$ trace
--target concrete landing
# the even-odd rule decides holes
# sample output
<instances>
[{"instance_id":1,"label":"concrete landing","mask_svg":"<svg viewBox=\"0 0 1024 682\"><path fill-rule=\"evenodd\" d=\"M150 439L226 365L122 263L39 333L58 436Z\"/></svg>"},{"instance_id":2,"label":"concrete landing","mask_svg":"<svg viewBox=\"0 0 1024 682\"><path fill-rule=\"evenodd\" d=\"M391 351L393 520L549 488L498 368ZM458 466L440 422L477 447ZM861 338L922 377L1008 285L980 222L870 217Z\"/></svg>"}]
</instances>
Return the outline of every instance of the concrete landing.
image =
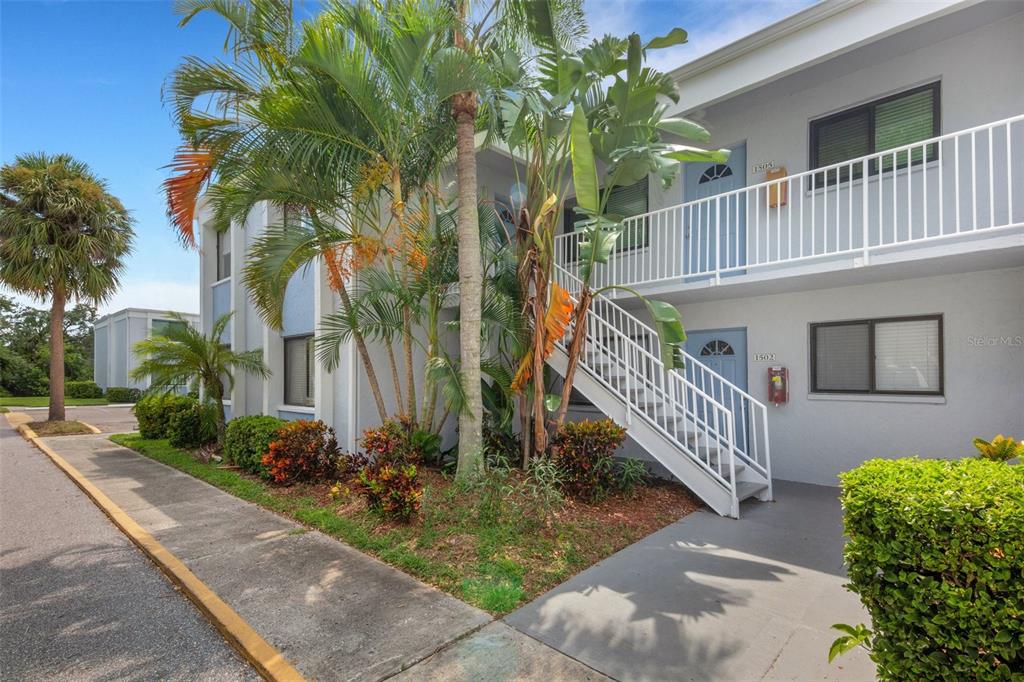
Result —
<instances>
[{"instance_id":1,"label":"concrete landing","mask_svg":"<svg viewBox=\"0 0 1024 682\"><path fill-rule=\"evenodd\" d=\"M776 503L746 503L737 521L706 512L694 513L595 565L505 618L508 624L614 679L634 680L873 680L875 667L861 649L828 664L827 650L837 635L830 624L870 622L856 596L844 590L843 545L841 514L836 488L776 482Z\"/></svg>"}]
</instances>

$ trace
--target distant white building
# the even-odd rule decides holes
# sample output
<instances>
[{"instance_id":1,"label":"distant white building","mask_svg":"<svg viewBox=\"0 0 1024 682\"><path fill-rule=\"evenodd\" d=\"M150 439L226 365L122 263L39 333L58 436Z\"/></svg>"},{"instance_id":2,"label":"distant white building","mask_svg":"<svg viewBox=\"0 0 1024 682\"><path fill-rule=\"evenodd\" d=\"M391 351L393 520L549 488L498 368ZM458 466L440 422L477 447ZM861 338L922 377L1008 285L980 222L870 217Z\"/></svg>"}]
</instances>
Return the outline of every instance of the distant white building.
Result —
<instances>
[{"instance_id":1,"label":"distant white building","mask_svg":"<svg viewBox=\"0 0 1024 682\"><path fill-rule=\"evenodd\" d=\"M172 317L172 311L135 308L127 308L99 318L94 324L94 381L105 390L110 387L148 388L148 379L138 381L130 378L131 372L139 363L132 350L136 343L146 338L164 333L169 326L181 323ZM192 314L180 314L193 327L199 327L199 316Z\"/></svg>"}]
</instances>

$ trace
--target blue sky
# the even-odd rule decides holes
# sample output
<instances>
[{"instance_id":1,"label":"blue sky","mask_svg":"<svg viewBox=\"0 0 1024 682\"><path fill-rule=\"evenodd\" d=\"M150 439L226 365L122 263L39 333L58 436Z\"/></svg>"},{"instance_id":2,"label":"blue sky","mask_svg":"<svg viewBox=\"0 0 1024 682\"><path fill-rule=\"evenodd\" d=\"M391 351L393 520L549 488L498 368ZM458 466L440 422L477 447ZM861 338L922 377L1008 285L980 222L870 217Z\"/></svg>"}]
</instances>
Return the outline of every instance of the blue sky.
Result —
<instances>
[{"instance_id":1,"label":"blue sky","mask_svg":"<svg viewBox=\"0 0 1024 682\"><path fill-rule=\"evenodd\" d=\"M137 242L119 293L100 311L132 307L169 308L198 313L198 262L196 254L181 248L166 220L160 184L178 139L161 99L161 87L169 72L188 54L215 58L223 46L224 28L214 18L201 16L182 30L169 1L127 0L108 2L42 0L0 1L0 162L9 163L19 153L38 151L69 153L90 164L95 172L109 181L110 189L132 210L137 222ZM662 34L679 25L690 33L690 43L651 56L658 67L671 69L812 4L809 0L587 0L586 7L593 34L623 34L635 30L645 37Z\"/></svg>"}]
</instances>

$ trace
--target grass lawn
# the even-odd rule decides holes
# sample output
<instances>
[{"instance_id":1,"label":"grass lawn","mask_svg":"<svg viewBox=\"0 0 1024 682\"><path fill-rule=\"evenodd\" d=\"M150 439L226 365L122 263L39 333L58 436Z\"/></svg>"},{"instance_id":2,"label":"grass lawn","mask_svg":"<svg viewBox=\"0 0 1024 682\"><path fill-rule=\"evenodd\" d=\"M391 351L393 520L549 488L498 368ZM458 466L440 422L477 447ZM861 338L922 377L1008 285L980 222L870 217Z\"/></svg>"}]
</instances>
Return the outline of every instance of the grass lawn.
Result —
<instances>
[{"instance_id":1,"label":"grass lawn","mask_svg":"<svg viewBox=\"0 0 1024 682\"><path fill-rule=\"evenodd\" d=\"M49 405L49 397L45 396L30 396L26 397L0 397L0 406L13 407L45 407ZM107 398L73 398L65 397L65 406L79 406L108 405Z\"/></svg>"},{"instance_id":2,"label":"grass lawn","mask_svg":"<svg viewBox=\"0 0 1024 682\"><path fill-rule=\"evenodd\" d=\"M170 446L166 440L145 440L133 433L110 436L113 441L194 476L243 499L248 500L335 537L465 601L498 615L508 612L613 553L697 509L700 503L681 485L665 483L639 488L633 497L614 495L592 505L565 499L546 515L534 501L508 491L519 481L517 472L494 484L467 489L456 485L435 469L421 468L425 487L421 512L408 524L387 522L366 508L363 500L340 489L333 493L331 484L276 486L234 469L201 462L190 453Z\"/></svg>"},{"instance_id":3,"label":"grass lawn","mask_svg":"<svg viewBox=\"0 0 1024 682\"><path fill-rule=\"evenodd\" d=\"M28 425L38 436L54 436L67 435L90 434L94 432L83 424L77 421L43 421L41 422L29 422Z\"/></svg>"}]
</instances>

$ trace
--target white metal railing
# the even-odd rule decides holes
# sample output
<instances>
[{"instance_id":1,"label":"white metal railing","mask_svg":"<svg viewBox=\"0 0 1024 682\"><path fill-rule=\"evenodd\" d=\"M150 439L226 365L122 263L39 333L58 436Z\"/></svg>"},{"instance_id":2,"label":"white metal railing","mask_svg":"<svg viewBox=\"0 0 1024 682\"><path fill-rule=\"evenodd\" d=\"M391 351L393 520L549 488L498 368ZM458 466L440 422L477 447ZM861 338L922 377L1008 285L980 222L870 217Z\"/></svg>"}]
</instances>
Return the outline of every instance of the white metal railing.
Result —
<instances>
[{"instance_id":1,"label":"white metal railing","mask_svg":"<svg viewBox=\"0 0 1024 682\"><path fill-rule=\"evenodd\" d=\"M715 373L706 368L707 376L702 373L695 359L689 358L685 372L668 371L661 360L655 331L603 295L598 295L593 300L587 319L587 333L585 349L580 358L581 366L625 405L628 420L639 418L666 437L681 454L697 462L736 497L735 462L739 459L770 481L770 461L767 440L766 411L762 405ZM575 298L581 289L581 281L563 268L556 266L554 280ZM568 347L564 338L558 342L563 351ZM705 387L698 386L691 377L704 381ZM737 423L735 408L744 414Z\"/></svg>"},{"instance_id":2,"label":"white metal railing","mask_svg":"<svg viewBox=\"0 0 1024 682\"><path fill-rule=\"evenodd\" d=\"M718 280L755 270L778 268L837 257L860 257L866 265L874 253L1024 227L1024 114L782 178L627 218L610 262L595 266L594 286ZM575 275L581 232L557 236L555 243L555 261Z\"/></svg>"}]
</instances>

